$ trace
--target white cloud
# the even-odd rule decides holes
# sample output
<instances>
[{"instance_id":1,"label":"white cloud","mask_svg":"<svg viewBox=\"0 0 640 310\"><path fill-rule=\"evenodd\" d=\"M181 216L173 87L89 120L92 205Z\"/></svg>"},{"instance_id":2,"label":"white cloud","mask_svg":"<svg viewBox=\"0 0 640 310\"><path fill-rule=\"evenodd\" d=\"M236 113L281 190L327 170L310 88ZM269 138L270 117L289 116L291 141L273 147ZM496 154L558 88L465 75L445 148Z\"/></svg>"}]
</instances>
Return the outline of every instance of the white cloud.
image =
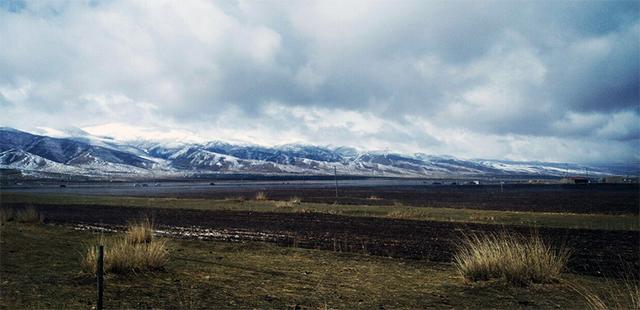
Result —
<instances>
[{"instance_id":1,"label":"white cloud","mask_svg":"<svg viewBox=\"0 0 640 310\"><path fill-rule=\"evenodd\" d=\"M0 75L0 125L22 128L79 126L124 133L128 128L183 128L202 137L266 144L298 142L355 146L362 148L446 154L468 157L567 160L638 160L640 65L637 38L640 33L638 2L595 2L565 3L543 2L440 2L406 1L220 2L204 0L168 1L115 1L27 1L25 7L9 10L0 6L0 45ZM119 126L94 127L111 123Z\"/></svg>"}]
</instances>

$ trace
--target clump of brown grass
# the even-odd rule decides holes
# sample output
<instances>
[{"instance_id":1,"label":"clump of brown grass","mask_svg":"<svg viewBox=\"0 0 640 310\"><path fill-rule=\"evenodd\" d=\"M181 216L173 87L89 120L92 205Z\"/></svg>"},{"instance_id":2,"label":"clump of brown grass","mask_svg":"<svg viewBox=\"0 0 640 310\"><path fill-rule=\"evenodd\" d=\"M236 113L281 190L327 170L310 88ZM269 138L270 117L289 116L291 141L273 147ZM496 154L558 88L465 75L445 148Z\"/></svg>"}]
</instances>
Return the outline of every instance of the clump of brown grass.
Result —
<instances>
[{"instance_id":1,"label":"clump of brown grass","mask_svg":"<svg viewBox=\"0 0 640 310\"><path fill-rule=\"evenodd\" d=\"M293 208L299 205L301 201L297 196L293 196L295 197L291 197L288 201L275 201L274 204L276 208Z\"/></svg>"},{"instance_id":2,"label":"clump of brown grass","mask_svg":"<svg viewBox=\"0 0 640 310\"><path fill-rule=\"evenodd\" d=\"M16 211L14 215L14 219L18 222L23 223L42 223L44 220L44 216L33 207L30 206L20 210Z\"/></svg>"},{"instance_id":3,"label":"clump of brown grass","mask_svg":"<svg viewBox=\"0 0 640 310\"><path fill-rule=\"evenodd\" d=\"M165 240L157 240L153 238L153 224L147 219L136 223L130 224L124 235L111 237L107 239L102 236L93 243L85 246L85 250L82 257L81 266L82 270L89 273L95 273L98 259L98 246L103 245L105 249L104 256L104 271L109 272L123 274L134 272L159 270L163 269L168 261L167 245Z\"/></svg>"},{"instance_id":4,"label":"clump of brown grass","mask_svg":"<svg viewBox=\"0 0 640 310\"><path fill-rule=\"evenodd\" d=\"M125 235L125 239L130 243L136 244L141 243L148 243L152 241L154 236L153 223L147 218L146 218L137 222L130 223L127 228Z\"/></svg>"},{"instance_id":5,"label":"clump of brown grass","mask_svg":"<svg viewBox=\"0 0 640 310\"><path fill-rule=\"evenodd\" d=\"M0 224L4 224L6 223L14 220L15 213L13 209L5 208L0 208Z\"/></svg>"},{"instance_id":6,"label":"clump of brown grass","mask_svg":"<svg viewBox=\"0 0 640 310\"><path fill-rule=\"evenodd\" d=\"M255 200L260 201L264 201L268 199L267 195L266 194L266 193L261 191L261 192L256 193Z\"/></svg>"},{"instance_id":7,"label":"clump of brown grass","mask_svg":"<svg viewBox=\"0 0 640 310\"><path fill-rule=\"evenodd\" d=\"M555 282L565 267L570 255L569 250L563 246L556 250L544 243L537 233L533 233L528 237L516 234L503 233L477 234L466 236L458 247L458 251L454 258L454 264L465 280L473 282L495 278L504 279L510 283L524 286L534 283L548 283Z\"/></svg>"}]
</instances>

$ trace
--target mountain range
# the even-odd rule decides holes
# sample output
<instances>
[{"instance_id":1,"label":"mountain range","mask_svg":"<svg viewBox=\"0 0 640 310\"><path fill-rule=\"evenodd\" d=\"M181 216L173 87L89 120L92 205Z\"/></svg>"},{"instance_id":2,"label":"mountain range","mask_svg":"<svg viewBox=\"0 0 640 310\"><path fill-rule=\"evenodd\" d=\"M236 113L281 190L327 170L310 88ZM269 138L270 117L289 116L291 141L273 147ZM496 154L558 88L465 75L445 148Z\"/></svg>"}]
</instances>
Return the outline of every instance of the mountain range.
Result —
<instances>
[{"instance_id":1,"label":"mountain range","mask_svg":"<svg viewBox=\"0 0 640 310\"><path fill-rule=\"evenodd\" d=\"M328 147L309 145L292 144L270 147L215 141L204 143L141 140L119 141L109 137L93 136L80 130L66 133L66 137L54 137L21 131L3 126L0 130L0 168L20 170L24 174L38 176L57 174L104 178L121 177L186 177L200 174L223 173L331 175L335 171L341 175L399 177L428 177L432 178L459 177L520 176L524 177L578 175L588 174L592 176L638 174L637 166L630 164L610 164L584 165L568 163L526 162L475 159L471 160L460 159L449 156L435 156L418 153L410 155L390 152L369 152L347 147Z\"/></svg>"}]
</instances>

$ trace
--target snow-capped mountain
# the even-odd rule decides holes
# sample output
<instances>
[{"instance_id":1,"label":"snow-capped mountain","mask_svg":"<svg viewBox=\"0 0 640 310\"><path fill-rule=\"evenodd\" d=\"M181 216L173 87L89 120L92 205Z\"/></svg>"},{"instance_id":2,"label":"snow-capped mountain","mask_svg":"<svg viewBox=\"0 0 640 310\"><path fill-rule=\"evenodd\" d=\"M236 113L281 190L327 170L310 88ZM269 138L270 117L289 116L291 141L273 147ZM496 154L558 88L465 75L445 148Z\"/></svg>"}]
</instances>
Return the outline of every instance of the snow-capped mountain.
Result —
<instances>
[{"instance_id":1,"label":"snow-capped mountain","mask_svg":"<svg viewBox=\"0 0 640 310\"><path fill-rule=\"evenodd\" d=\"M637 167L630 165L612 165L584 166L575 164L486 160L463 160L448 156L435 156L423 154L406 155L387 152L362 152L346 147L327 147L293 144L271 147L237 144L215 141L205 143L181 142L158 142L146 140L120 141L107 137L97 137L77 130L66 137L56 131L56 137L33 134L9 128L0 128L0 168L18 169L26 173L52 173L89 176L185 176L204 173L306 174L332 174L335 168L342 175L410 177L495 176L544 176L581 175L587 172L591 175L614 175L637 174Z\"/></svg>"}]
</instances>

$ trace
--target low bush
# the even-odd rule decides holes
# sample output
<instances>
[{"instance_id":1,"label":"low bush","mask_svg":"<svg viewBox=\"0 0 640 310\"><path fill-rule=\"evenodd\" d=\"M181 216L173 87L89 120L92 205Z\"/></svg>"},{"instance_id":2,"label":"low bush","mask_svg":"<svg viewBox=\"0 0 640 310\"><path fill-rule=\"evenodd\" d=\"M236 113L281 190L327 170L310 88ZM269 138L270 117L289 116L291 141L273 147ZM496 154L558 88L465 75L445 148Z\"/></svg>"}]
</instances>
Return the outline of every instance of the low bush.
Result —
<instances>
[{"instance_id":1,"label":"low bush","mask_svg":"<svg viewBox=\"0 0 640 310\"><path fill-rule=\"evenodd\" d=\"M454 263L461 275L468 281L475 281L488 280L494 278L502 278L513 284L525 286L531 283L548 283L555 282L565 267L570 255L568 249L564 246L556 250L545 244L538 234L532 233L530 237L503 232L490 234L466 236L461 243L454 258Z\"/></svg>"}]
</instances>

